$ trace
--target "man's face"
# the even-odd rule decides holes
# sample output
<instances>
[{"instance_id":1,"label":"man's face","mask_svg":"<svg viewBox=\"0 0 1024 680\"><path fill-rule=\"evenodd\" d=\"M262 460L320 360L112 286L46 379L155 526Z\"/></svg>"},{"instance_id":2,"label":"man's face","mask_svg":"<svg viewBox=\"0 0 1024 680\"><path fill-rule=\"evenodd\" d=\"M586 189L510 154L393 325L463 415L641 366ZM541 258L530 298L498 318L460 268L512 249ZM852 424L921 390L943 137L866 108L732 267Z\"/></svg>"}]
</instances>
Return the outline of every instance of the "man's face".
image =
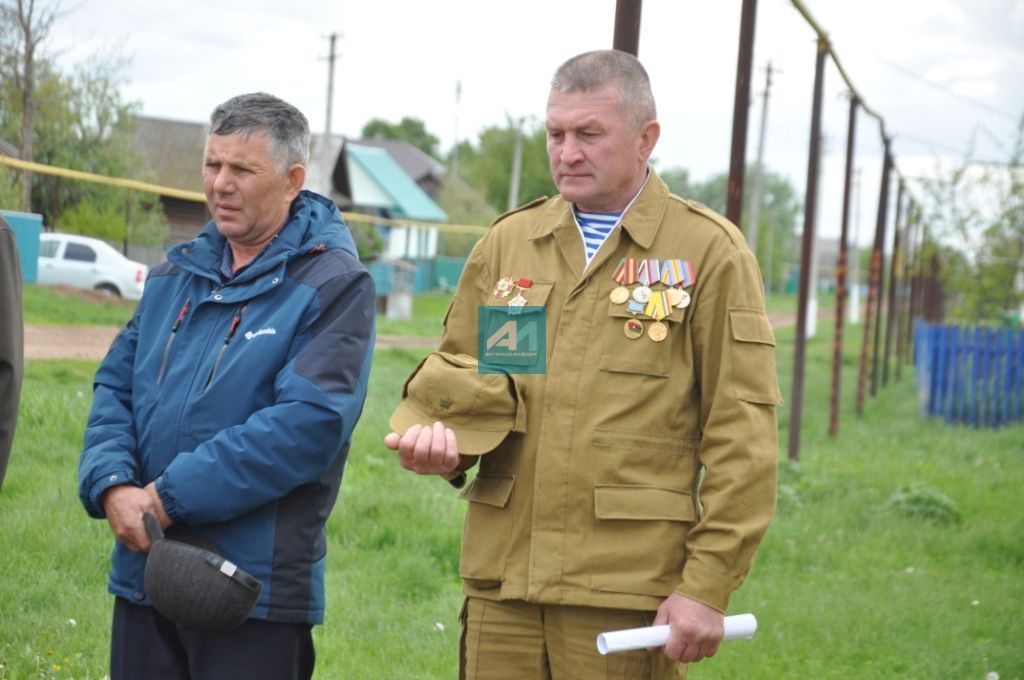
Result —
<instances>
[{"instance_id":1,"label":"man's face","mask_svg":"<svg viewBox=\"0 0 1024 680\"><path fill-rule=\"evenodd\" d=\"M595 90L564 93L554 91L549 94L546 125L547 131L547 148L552 178L561 195L582 210L611 212L624 209L643 183L646 173L646 164L659 134L658 122L651 121L639 126L624 114L618 85L610 84Z\"/></svg>"},{"instance_id":2,"label":"man's face","mask_svg":"<svg viewBox=\"0 0 1024 680\"><path fill-rule=\"evenodd\" d=\"M282 172L271 153L267 135L260 133L236 133L227 135L211 134L207 140L204 159L203 180L208 207L220 233L235 245L258 246L269 240L285 223L291 203L301 188L304 172L302 165L295 165Z\"/></svg>"}]
</instances>

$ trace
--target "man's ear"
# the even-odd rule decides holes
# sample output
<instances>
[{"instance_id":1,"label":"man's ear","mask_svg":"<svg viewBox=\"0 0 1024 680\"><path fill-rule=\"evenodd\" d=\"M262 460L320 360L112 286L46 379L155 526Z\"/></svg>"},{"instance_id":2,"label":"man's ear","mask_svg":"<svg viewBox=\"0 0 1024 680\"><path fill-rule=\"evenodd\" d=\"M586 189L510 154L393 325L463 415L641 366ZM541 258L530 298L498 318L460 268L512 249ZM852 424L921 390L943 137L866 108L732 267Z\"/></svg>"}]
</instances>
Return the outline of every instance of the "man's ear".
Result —
<instances>
[{"instance_id":1,"label":"man's ear","mask_svg":"<svg viewBox=\"0 0 1024 680\"><path fill-rule=\"evenodd\" d=\"M638 137L639 141L638 151L640 156L640 160L646 163L651 155L660 136L660 124L655 120L650 120L642 126Z\"/></svg>"},{"instance_id":2,"label":"man's ear","mask_svg":"<svg viewBox=\"0 0 1024 680\"><path fill-rule=\"evenodd\" d=\"M286 172L286 177L288 185L286 192L286 198L289 203L296 197L303 186L305 179L305 169L304 165L296 163L291 166Z\"/></svg>"}]
</instances>

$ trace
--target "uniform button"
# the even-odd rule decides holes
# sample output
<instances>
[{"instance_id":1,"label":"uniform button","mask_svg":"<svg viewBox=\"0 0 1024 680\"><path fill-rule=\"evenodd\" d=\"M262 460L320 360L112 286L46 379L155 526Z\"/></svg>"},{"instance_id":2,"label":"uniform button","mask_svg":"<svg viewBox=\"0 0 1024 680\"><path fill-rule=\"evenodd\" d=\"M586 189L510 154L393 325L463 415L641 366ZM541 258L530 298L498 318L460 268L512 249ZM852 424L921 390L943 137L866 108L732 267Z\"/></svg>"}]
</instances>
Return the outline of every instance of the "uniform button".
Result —
<instances>
[{"instance_id":1,"label":"uniform button","mask_svg":"<svg viewBox=\"0 0 1024 680\"><path fill-rule=\"evenodd\" d=\"M223 299L223 295L219 294L217 294L213 296L215 300L219 301Z\"/></svg>"},{"instance_id":2,"label":"uniform button","mask_svg":"<svg viewBox=\"0 0 1024 680\"><path fill-rule=\"evenodd\" d=\"M118 477L118 475L117 474L113 474L108 478L110 482L112 482L117 481Z\"/></svg>"},{"instance_id":3,"label":"uniform button","mask_svg":"<svg viewBox=\"0 0 1024 680\"><path fill-rule=\"evenodd\" d=\"M272 280L272 284L274 285L278 284L280 280L278 277L274 277Z\"/></svg>"},{"instance_id":4,"label":"uniform button","mask_svg":"<svg viewBox=\"0 0 1024 680\"><path fill-rule=\"evenodd\" d=\"M145 599L145 593L140 591L136 591L133 595L134 599L141 601Z\"/></svg>"}]
</instances>

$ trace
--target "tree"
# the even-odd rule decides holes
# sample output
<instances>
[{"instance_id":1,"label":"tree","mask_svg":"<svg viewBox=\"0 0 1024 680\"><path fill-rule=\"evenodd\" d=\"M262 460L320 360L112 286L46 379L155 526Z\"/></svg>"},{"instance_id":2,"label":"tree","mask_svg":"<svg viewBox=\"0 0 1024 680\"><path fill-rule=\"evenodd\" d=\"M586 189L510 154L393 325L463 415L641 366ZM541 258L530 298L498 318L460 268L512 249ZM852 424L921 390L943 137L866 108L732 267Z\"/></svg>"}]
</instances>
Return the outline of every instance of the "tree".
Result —
<instances>
[{"instance_id":1,"label":"tree","mask_svg":"<svg viewBox=\"0 0 1024 680\"><path fill-rule=\"evenodd\" d=\"M28 161L33 161L33 137L36 103L35 96L37 59L40 45L47 36L56 14L56 7L38 8L35 0L12 0L0 4L0 20L6 25L0 32L5 41L0 48L0 63L5 81L9 80L17 90L21 110L19 136L20 159ZM22 172L21 198L22 210L29 211L31 207L32 172L26 170Z\"/></svg>"},{"instance_id":2,"label":"tree","mask_svg":"<svg viewBox=\"0 0 1024 680\"><path fill-rule=\"evenodd\" d=\"M60 72L52 60L36 57L33 68L33 104L31 153L35 162L116 177L140 177L141 158L132 145L135 105L121 101L119 75L125 63L117 57L96 55L77 66L70 75ZM36 173L32 177L28 209L42 214L46 225L123 243L129 241L152 245L162 244L167 228L157 197L108 186ZM0 87L0 137L11 140L22 140L24 98L15 79L5 79ZM13 34L9 14L0 15L6 29L1 35ZM9 43L3 54L10 54Z\"/></svg>"},{"instance_id":3,"label":"tree","mask_svg":"<svg viewBox=\"0 0 1024 680\"><path fill-rule=\"evenodd\" d=\"M439 139L425 129L425 125L421 119L405 116L397 125L379 118L372 119L364 125L361 135L364 138L379 138L403 140L435 159L439 156L438 151Z\"/></svg>"},{"instance_id":4,"label":"tree","mask_svg":"<svg viewBox=\"0 0 1024 680\"><path fill-rule=\"evenodd\" d=\"M788 179L773 171L764 170L762 204L759 220L757 251L759 263L768 290L780 290L799 263L799 249L797 239L797 229L803 209L796 190ZM675 167L660 173L673 193L702 203L724 215L729 175L723 171L702 182L692 182L686 169ZM748 186L752 184L753 165L748 168L746 181ZM744 211L741 229L747 234L746 221L748 214Z\"/></svg>"},{"instance_id":5,"label":"tree","mask_svg":"<svg viewBox=\"0 0 1024 680\"><path fill-rule=\"evenodd\" d=\"M514 151L518 125L509 118L504 126L490 126L481 131L476 147L466 140L458 145L460 175L470 186L480 192L491 206L500 213L507 209ZM545 127L525 122L523 128L523 138L521 174L517 203L521 204L539 197L557 193L550 175L547 156Z\"/></svg>"},{"instance_id":6,"label":"tree","mask_svg":"<svg viewBox=\"0 0 1024 680\"><path fill-rule=\"evenodd\" d=\"M943 276L949 296L947 307L949 315L955 320L971 323L1001 323L1011 316L1019 317L1024 298L1024 116L1022 116L1006 163L980 164L970 160L971 152L951 172L938 172L938 178L924 183L927 201L925 222L936 232L943 269Z\"/></svg>"}]
</instances>

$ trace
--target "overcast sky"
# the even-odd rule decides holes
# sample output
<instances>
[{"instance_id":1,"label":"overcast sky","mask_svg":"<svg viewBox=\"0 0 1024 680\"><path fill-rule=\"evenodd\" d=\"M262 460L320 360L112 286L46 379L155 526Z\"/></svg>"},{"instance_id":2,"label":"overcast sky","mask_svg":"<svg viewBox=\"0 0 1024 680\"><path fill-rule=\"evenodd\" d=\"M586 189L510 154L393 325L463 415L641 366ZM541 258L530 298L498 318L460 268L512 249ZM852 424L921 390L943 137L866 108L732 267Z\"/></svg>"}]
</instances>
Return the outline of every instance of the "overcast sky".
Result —
<instances>
[{"instance_id":1,"label":"overcast sky","mask_svg":"<svg viewBox=\"0 0 1024 680\"><path fill-rule=\"evenodd\" d=\"M339 32L332 131L355 137L369 118L419 117L447 150L456 136L473 139L483 127L526 116L542 124L548 83L556 65L578 52L612 46L615 0L434 0L297 0L289 4L276 0L66 0L47 47L67 69L91 54L113 50L128 59L122 93L127 100L140 102L145 115L203 122L215 105L238 93L263 90L290 101L305 112L315 133L325 128L328 36ZM866 103L885 118L900 170L908 176L933 174L938 159L962 157L973 142L975 158L1006 160L1024 107L1024 0L805 0L804 4L827 33L846 70ZM698 180L728 168L741 0L644 0L639 55L651 75L663 131L655 155L658 168L684 166ZM776 69L769 105L765 160L768 166L788 176L802 194L806 180L815 34L788 0L760 0L756 28L755 69L747 158L754 160L766 62ZM820 232L837 236L848 109L839 72L830 64L825 74L825 151ZM870 242L881 162L878 124L864 115L859 119L857 167L862 168L860 242ZM456 102L456 83L461 81L461 101Z\"/></svg>"}]
</instances>

